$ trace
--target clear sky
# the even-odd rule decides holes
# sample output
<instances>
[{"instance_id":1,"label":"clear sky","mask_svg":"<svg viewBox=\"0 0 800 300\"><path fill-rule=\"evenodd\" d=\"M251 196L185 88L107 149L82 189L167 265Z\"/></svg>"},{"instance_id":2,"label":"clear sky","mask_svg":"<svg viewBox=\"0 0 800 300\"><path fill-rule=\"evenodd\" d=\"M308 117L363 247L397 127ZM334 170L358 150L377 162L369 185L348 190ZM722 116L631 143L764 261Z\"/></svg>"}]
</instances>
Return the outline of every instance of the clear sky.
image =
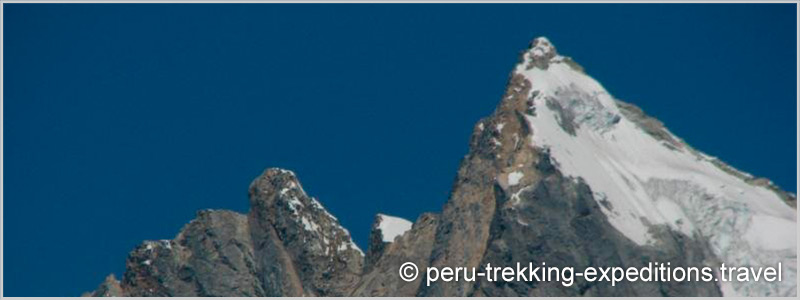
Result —
<instances>
[{"instance_id":1,"label":"clear sky","mask_svg":"<svg viewBox=\"0 0 800 300\"><path fill-rule=\"evenodd\" d=\"M442 210L475 122L491 113L503 94L505 83L518 55L534 36L547 36L563 55L571 56L618 98L638 105L697 148L758 176L768 177L787 190L796 192L796 5L620 5L309 5L184 5L148 4L108 5L5 4L4 24L4 196L3 200L4 284L6 296L77 296L96 287L108 273L122 274L127 253L144 239L170 239L202 208L222 208L247 212L247 185L268 166L295 170L308 193L319 198L365 248L373 216L379 212L414 220L421 212Z\"/></svg>"}]
</instances>

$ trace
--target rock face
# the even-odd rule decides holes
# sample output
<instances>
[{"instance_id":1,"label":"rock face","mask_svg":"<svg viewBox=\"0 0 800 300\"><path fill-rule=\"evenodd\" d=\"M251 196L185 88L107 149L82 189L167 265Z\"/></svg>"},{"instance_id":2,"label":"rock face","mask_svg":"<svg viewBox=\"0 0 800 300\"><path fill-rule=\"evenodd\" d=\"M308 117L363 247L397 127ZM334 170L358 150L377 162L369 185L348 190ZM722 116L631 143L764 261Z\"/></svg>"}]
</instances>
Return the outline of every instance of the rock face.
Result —
<instances>
[{"instance_id":1,"label":"rock face","mask_svg":"<svg viewBox=\"0 0 800 300\"><path fill-rule=\"evenodd\" d=\"M174 240L146 241L135 249L129 256L126 264L127 268L119 289L107 288L108 291L116 290L127 296L214 296L225 295L235 290L242 295L263 295L263 290L254 275L255 274L252 245L246 217L235 212L206 210L198 213L197 218L187 225L183 229ZM114 286L109 281L114 279L109 277L106 281L106 286Z\"/></svg>"},{"instance_id":2,"label":"rock face","mask_svg":"<svg viewBox=\"0 0 800 300\"><path fill-rule=\"evenodd\" d=\"M379 214L375 216L370 236L370 242L365 259L364 273L368 273L376 263L383 255L387 246L394 242L397 237L402 235L412 228L412 223L404 219L383 214Z\"/></svg>"},{"instance_id":3,"label":"rock face","mask_svg":"<svg viewBox=\"0 0 800 300\"><path fill-rule=\"evenodd\" d=\"M89 296L670 296L769 295L796 296L796 197L766 180L751 176L694 149L636 106L615 99L568 57L561 56L546 38L535 39L510 75L506 92L493 114L477 122L470 140L470 150L460 164L451 195L440 214L424 213L413 223L386 215L376 215L366 256L352 241L349 232L315 199L307 195L292 171L269 168L250 185L250 212L246 215L228 211L203 211L172 240L146 241L131 253L121 282L110 276ZM439 281L427 285L424 271L428 266L480 268L489 263L495 266L514 266L517 262L560 267L644 267L650 262L670 262L672 267L718 267L720 263L737 266L774 266L782 262L783 283L654 282L589 282L578 276L570 287L559 282ZM406 282L397 273L404 262L415 262L421 273L414 281Z\"/></svg>"},{"instance_id":4,"label":"rock face","mask_svg":"<svg viewBox=\"0 0 800 300\"><path fill-rule=\"evenodd\" d=\"M198 213L197 218L187 225L174 240L147 241L132 252L128 259L126 272L122 283L123 291L129 296L220 296L235 291L244 295L261 296L264 292L255 275L254 255L246 216L234 212L205 210Z\"/></svg>"},{"instance_id":5,"label":"rock face","mask_svg":"<svg viewBox=\"0 0 800 300\"><path fill-rule=\"evenodd\" d=\"M277 169L269 169L251 184L250 189L251 210L248 217L254 246L257 270L268 296L300 296L305 295L328 296L346 296L357 282L363 265L363 252L353 243L348 231L339 225L338 220L327 212L317 200L306 195L293 172Z\"/></svg>"},{"instance_id":6,"label":"rock face","mask_svg":"<svg viewBox=\"0 0 800 300\"><path fill-rule=\"evenodd\" d=\"M83 296L88 297L117 297L124 296L120 283L113 274L107 276L105 280L92 292L85 293Z\"/></svg>"},{"instance_id":7,"label":"rock face","mask_svg":"<svg viewBox=\"0 0 800 300\"><path fill-rule=\"evenodd\" d=\"M424 279L421 275L411 282L402 281L398 273L399 267L406 262L414 262L421 271L428 267L428 259L432 250L438 222L438 218L435 214L427 213L420 216L411 229L389 242L382 242L380 254L370 268L366 269L359 284L352 294L354 296L415 296ZM368 253L378 253L377 251L373 252L372 247ZM373 238L377 235L373 232Z\"/></svg>"},{"instance_id":8,"label":"rock face","mask_svg":"<svg viewBox=\"0 0 800 300\"><path fill-rule=\"evenodd\" d=\"M174 240L146 241L129 254L123 279L120 283L111 275L90 296L332 296L348 295L360 280L363 258L361 250L353 243L349 234L323 207L317 200L306 195L293 172L279 169L268 169L250 185L251 212L247 216L235 212L207 210L198 213L197 218L184 227Z\"/></svg>"}]
</instances>

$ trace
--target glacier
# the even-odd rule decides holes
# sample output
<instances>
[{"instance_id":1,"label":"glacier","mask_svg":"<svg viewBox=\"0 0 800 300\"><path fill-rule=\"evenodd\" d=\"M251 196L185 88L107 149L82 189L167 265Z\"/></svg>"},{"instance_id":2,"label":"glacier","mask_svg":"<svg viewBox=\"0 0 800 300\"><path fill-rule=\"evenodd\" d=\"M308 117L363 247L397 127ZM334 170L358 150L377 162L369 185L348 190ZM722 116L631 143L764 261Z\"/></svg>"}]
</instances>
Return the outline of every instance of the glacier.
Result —
<instances>
[{"instance_id":1,"label":"glacier","mask_svg":"<svg viewBox=\"0 0 800 300\"><path fill-rule=\"evenodd\" d=\"M582 179L590 186L596 199L607 204L601 206L610 223L636 244L657 246L658 240L651 235L651 225L665 225L688 236L707 240L716 256L728 266L742 267L777 266L779 262L784 266L784 277L781 283L758 282L722 283L720 287L725 296L775 295L796 296L797 222L795 209L786 203L774 190L744 180L752 175L719 166L714 158L694 149L666 130L668 138L660 138L648 133L623 113L620 103L595 80L555 51L555 47L545 38L537 38L514 69L514 74L524 76L532 86L528 95L531 113L525 115L531 134L530 146L549 150L551 156L562 173L577 180Z\"/></svg>"}]
</instances>

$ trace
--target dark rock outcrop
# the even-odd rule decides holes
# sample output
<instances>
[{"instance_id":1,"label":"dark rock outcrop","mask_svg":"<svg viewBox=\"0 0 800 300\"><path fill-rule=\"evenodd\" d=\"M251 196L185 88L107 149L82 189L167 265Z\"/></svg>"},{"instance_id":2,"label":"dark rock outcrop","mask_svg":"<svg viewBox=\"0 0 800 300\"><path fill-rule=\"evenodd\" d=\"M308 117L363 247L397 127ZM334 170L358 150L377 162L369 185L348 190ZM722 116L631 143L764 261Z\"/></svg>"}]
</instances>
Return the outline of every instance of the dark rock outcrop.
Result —
<instances>
[{"instance_id":1,"label":"dark rock outcrop","mask_svg":"<svg viewBox=\"0 0 800 300\"><path fill-rule=\"evenodd\" d=\"M372 269L375 264L383 255L385 249L390 243L384 241L382 232L379 226L382 221L382 215L378 214L375 218L370 232L369 243L367 252L365 256L364 267L364 273L369 273Z\"/></svg>"}]
</instances>

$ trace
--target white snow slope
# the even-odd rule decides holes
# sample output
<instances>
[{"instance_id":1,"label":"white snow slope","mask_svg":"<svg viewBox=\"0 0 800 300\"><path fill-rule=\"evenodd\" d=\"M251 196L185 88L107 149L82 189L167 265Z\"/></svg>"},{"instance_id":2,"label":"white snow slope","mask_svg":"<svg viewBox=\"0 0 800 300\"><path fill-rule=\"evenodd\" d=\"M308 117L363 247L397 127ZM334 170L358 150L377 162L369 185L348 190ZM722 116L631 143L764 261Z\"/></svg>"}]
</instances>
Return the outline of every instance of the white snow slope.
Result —
<instances>
[{"instance_id":1,"label":"white snow slope","mask_svg":"<svg viewBox=\"0 0 800 300\"><path fill-rule=\"evenodd\" d=\"M393 242L396 237L401 235L412 228L412 222L398 217L388 216L389 215L378 214L381 220L377 228L381 231L383 242Z\"/></svg>"},{"instance_id":2,"label":"white snow slope","mask_svg":"<svg viewBox=\"0 0 800 300\"><path fill-rule=\"evenodd\" d=\"M753 282L720 284L725 296L762 296L769 295L796 296L797 219L795 210L784 202L778 195L765 187L752 185L712 164L713 158L687 147L672 148L645 132L621 113L614 99L598 82L564 62L565 58L555 54L555 48L544 38L539 38L514 71L531 81L532 87L529 97L533 97L534 115L525 115L532 134L532 146L550 149L551 156L562 173L576 179L580 177L590 186L597 200L606 199L611 205L607 207L600 205L612 225L637 244L657 246L657 242L648 231L650 225L664 224L689 236L708 240L715 254L726 266L745 267L774 266L782 262L783 282ZM565 131L559 124L564 115L556 107L566 111L576 125L574 135ZM532 59L540 59L552 54L547 68L526 68Z\"/></svg>"}]
</instances>

